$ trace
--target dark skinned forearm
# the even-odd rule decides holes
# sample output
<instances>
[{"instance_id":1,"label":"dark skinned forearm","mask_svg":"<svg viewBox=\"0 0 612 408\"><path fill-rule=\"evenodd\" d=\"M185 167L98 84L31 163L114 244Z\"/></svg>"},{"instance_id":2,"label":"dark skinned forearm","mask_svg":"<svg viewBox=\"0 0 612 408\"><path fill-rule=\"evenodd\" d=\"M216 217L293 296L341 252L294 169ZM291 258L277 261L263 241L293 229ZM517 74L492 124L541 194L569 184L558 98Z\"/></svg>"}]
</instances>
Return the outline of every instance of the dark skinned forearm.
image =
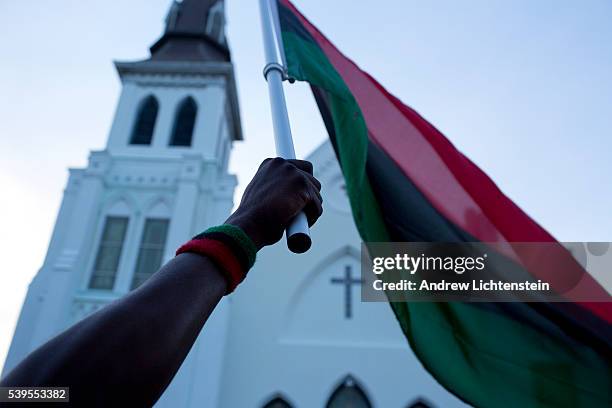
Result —
<instances>
[{"instance_id":1,"label":"dark skinned forearm","mask_svg":"<svg viewBox=\"0 0 612 408\"><path fill-rule=\"evenodd\" d=\"M1 381L2 386L69 386L71 403L93 406L106 406L119 402L133 406L150 406L157 400L174 376L206 321L226 290L226 282L221 273L212 262L203 256L188 253L179 255L164 266L140 288L80 322L40 347L20 364Z\"/></svg>"},{"instance_id":2,"label":"dark skinned forearm","mask_svg":"<svg viewBox=\"0 0 612 408\"><path fill-rule=\"evenodd\" d=\"M32 353L0 382L0 386L70 386L70 403L75 406L121 406L140 407L154 404L170 382L185 358L210 314L226 291L227 284L223 275L209 259L200 255L186 253L178 256L168 263L141 287L72 327L48 342ZM287 225L302 210L312 226L322 213L321 184L312 176L313 170L309 162L276 158L265 160L245 190L239 207L226 222L242 229L258 250L280 240Z\"/></svg>"}]
</instances>

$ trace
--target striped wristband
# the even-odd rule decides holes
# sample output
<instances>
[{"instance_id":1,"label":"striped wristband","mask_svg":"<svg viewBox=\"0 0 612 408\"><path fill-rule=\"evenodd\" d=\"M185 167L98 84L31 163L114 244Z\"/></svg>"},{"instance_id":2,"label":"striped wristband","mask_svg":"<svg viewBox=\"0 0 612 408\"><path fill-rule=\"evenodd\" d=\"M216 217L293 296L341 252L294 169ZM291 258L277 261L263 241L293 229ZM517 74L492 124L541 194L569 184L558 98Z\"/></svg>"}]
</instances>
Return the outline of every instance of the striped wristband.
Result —
<instances>
[{"instance_id":1,"label":"striped wristband","mask_svg":"<svg viewBox=\"0 0 612 408\"><path fill-rule=\"evenodd\" d=\"M254 264L256 257L257 249L255 245L245 232L237 226L228 224L224 224L219 226L213 227L195 236L176 251L176 255L187 252L200 254L208 257L222 271L227 282L227 290L226 294L232 293L237 286L244 280L248 271Z\"/></svg>"}]
</instances>

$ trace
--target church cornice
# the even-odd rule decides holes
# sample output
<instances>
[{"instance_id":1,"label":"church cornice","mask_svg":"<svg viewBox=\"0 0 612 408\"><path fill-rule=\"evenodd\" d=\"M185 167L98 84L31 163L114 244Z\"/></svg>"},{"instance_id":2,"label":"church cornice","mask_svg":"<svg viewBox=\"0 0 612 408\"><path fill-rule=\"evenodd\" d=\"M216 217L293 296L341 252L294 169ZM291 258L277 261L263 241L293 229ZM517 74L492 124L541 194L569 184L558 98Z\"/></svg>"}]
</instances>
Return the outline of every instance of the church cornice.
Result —
<instances>
[{"instance_id":1,"label":"church cornice","mask_svg":"<svg viewBox=\"0 0 612 408\"><path fill-rule=\"evenodd\" d=\"M233 67L231 63L227 62L207 62L185 61L161 61L143 60L145 61L127 62L115 61L114 63L121 78L126 74L164 74L187 75L199 74L202 75L225 75L233 77Z\"/></svg>"},{"instance_id":2,"label":"church cornice","mask_svg":"<svg viewBox=\"0 0 612 408\"><path fill-rule=\"evenodd\" d=\"M142 86L155 87L160 87L183 88L189 89L211 87L223 87L223 79L213 75L197 75L161 74L139 74L128 74L123 77L124 81L132 82Z\"/></svg>"}]
</instances>

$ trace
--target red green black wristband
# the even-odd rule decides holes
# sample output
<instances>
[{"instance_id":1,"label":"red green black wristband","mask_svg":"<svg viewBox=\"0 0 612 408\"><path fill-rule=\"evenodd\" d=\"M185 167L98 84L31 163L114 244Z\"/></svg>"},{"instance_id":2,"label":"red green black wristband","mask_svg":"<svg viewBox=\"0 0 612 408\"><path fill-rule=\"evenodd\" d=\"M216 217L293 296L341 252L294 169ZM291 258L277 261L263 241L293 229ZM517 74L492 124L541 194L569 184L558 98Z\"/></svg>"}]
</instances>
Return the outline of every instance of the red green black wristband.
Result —
<instances>
[{"instance_id":1,"label":"red green black wristband","mask_svg":"<svg viewBox=\"0 0 612 408\"><path fill-rule=\"evenodd\" d=\"M196 253L206 256L214 262L219 269L223 272L227 282L227 294L231 293L240 284L255 261L257 249L255 245L242 229L233 225L225 224L219 226L210 228L194 237L177 250L176 255L187 252Z\"/></svg>"}]
</instances>

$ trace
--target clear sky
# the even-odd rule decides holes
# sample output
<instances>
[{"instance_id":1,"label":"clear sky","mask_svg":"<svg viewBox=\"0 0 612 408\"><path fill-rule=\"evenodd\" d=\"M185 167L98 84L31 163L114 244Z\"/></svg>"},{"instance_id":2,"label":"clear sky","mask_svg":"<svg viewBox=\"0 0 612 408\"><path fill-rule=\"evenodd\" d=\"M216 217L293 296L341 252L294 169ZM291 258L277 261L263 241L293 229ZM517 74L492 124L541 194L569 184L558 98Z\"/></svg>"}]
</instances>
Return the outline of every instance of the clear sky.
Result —
<instances>
[{"instance_id":1,"label":"clear sky","mask_svg":"<svg viewBox=\"0 0 612 408\"><path fill-rule=\"evenodd\" d=\"M510 197L561 241L612 241L612 2L604 0L471 0L467 1L357 0L294 0L296 4L338 47L407 104L412 106L447 135L451 141L487 172ZM148 47L159 37L170 0L88 1L67 0L11 1L0 1L0 185L3 191L0 200L0 364L3 362L28 284L42 263L67 177L67 167L84 167L89 150L103 150L121 86L111 60L136 60L148 57ZM256 0L227 0L228 37L236 66L245 141L235 146L230 167L240 180L237 199L261 159L274 154L267 94L261 72L263 64L258 10ZM327 137L307 86L300 84L288 88L288 103L298 155L303 157Z\"/></svg>"}]
</instances>

